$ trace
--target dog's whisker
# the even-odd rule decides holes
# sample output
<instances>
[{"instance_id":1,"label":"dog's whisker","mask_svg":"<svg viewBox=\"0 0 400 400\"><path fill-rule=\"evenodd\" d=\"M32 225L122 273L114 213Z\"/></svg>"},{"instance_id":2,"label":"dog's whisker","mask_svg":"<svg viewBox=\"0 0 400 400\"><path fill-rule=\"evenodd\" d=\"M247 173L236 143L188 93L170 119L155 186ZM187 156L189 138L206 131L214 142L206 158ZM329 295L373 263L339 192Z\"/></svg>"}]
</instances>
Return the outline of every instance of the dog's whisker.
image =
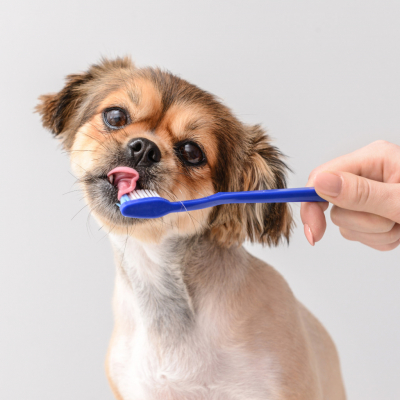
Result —
<instances>
[{"instance_id":1,"label":"dog's whisker","mask_svg":"<svg viewBox=\"0 0 400 400\"><path fill-rule=\"evenodd\" d=\"M206 197L206 195L205 194L198 191L194 189L187 186L188 185L178 179L173 177L171 177L173 180L177 182L183 186L189 191L194 192L198 194L202 197ZM177 172L176 174L178 174Z\"/></svg>"},{"instance_id":2,"label":"dog's whisker","mask_svg":"<svg viewBox=\"0 0 400 400\"><path fill-rule=\"evenodd\" d=\"M93 211L94 210L90 210L87 217L86 222L86 227L89 237L90 235L93 239L94 237L94 235L92 231L91 230L90 225L90 221L91 215Z\"/></svg>"},{"instance_id":3,"label":"dog's whisker","mask_svg":"<svg viewBox=\"0 0 400 400\"><path fill-rule=\"evenodd\" d=\"M87 207L88 207L89 204L87 204L81 208L71 219L71 221L84 209Z\"/></svg>"},{"instance_id":4,"label":"dog's whisker","mask_svg":"<svg viewBox=\"0 0 400 400\"><path fill-rule=\"evenodd\" d=\"M81 192L84 190L82 189L77 189L73 190L66 192L62 194L63 196L69 194L76 192Z\"/></svg>"},{"instance_id":5,"label":"dog's whisker","mask_svg":"<svg viewBox=\"0 0 400 400\"><path fill-rule=\"evenodd\" d=\"M194 227L196 233L198 233L196 226L194 222L194 219L200 226L200 224L191 214L188 210L186 210L186 207L185 207L183 202L178 199L176 195L175 196L172 192L165 190L164 190L166 193L173 197L176 201L181 203L185 209L186 211L185 212L190 218Z\"/></svg>"},{"instance_id":6,"label":"dog's whisker","mask_svg":"<svg viewBox=\"0 0 400 400\"><path fill-rule=\"evenodd\" d=\"M73 154L71 153L78 152L95 152L95 150L85 149L76 149L72 150L66 150L62 151L62 153Z\"/></svg>"}]
</instances>

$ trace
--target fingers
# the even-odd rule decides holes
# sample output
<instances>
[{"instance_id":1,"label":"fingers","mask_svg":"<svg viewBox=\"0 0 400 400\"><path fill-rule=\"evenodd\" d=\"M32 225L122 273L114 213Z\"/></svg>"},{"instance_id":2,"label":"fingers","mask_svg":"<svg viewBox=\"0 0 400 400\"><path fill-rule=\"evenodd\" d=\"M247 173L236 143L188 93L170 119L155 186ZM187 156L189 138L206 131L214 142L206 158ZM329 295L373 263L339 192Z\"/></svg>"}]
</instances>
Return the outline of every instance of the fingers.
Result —
<instances>
[{"instance_id":1,"label":"fingers","mask_svg":"<svg viewBox=\"0 0 400 400\"><path fill-rule=\"evenodd\" d=\"M400 224L395 224L392 229L388 232L382 233L373 233L359 232L340 227L340 231L343 237L349 240L354 241L358 241L364 244L377 249L384 250L388 250L392 249L396 247L400 244Z\"/></svg>"},{"instance_id":2,"label":"fingers","mask_svg":"<svg viewBox=\"0 0 400 400\"><path fill-rule=\"evenodd\" d=\"M326 203L302 203L300 212L302 221L304 225L304 232L307 239L312 246L322 238L325 232L326 228L326 221L324 213L330 204Z\"/></svg>"},{"instance_id":3,"label":"fingers","mask_svg":"<svg viewBox=\"0 0 400 400\"><path fill-rule=\"evenodd\" d=\"M334 224L342 228L353 231L368 233L385 233L391 231L395 224L395 222L386 218L376 215L368 213L349 210L333 206L331 210L331 219Z\"/></svg>"},{"instance_id":4,"label":"fingers","mask_svg":"<svg viewBox=\"0 0 400 400\"><path fill-rule=\"evenodd\" d=\"M370 247L375 249L379 251L390 251L396 248L400 245L400 240L399 242L386 245L367 245Z\"/></svg>"},{"instance_id":5,"label":"fingers","mask_svg":"<svg viewBox=\"0 0 400 400\"><path fill-rule=\"evenodd\" d=\"M341 208L357 211L366 212L378 215L400 224L400 183L392 184L384 183L371 180L345 172L319 172L314 179L314 186L318 194L325 199Z\"/></svg>"},{"instance_id":6,"label":"fingers","mask_svg":"<svg viewBox=\"0 0 400 400\"><path fill-rule=\"evenodd\" d=\"M309 177L307 186L314 186L319 195L335 205L332 209L331 216L333 222L341 228L343 234L379 250L390 250L398 246L397 241L389 242L397 232L396 224L400 224L400 146L384 141L377 141L354 152L337 158L326 163L313 170ZM304 203L301 207L302 220L305 225L305 235L312 245L323 237L326 227L326 221L323 212L328 207L313 203ZM364 236L373 234L379 235L386 234L385 236Z\"/></svg>"},{"instance_id":7,"label":"fingers","mask_svg":"<svg viewBox=\"0 0 400 400\"><path fill-rule=\"evenodd\" d=\"M310 174L307 186L313 186L314 178L319 172L326 171L344 171L373 180L382 182L393 183L399 182L399 176L398 172L400 168L400 146L381 140L379 140L353 152L334 159L314 169Z\"/></svg>"}]
</instances>

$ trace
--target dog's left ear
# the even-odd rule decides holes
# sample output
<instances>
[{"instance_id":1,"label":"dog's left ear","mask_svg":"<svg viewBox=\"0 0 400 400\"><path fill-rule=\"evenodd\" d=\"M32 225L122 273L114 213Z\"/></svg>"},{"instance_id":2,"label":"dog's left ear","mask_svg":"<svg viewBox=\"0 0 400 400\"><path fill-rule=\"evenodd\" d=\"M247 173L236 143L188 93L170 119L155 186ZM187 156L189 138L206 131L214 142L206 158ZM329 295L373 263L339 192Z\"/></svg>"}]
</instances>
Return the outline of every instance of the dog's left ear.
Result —
<instances>
[{"instance_id":1,"label":"dog's left ear","mask_svg":"<svg viewBox=\"0 0 400 400\"><path fill-rule=\"evenodd\" d=\"M236 243L240 243L247 239L251 242L256 242L269 245L278 245L284 238L288 243L293 223L291 208L285 203L278 203L264 204L259 203L255 204L235 204L223 205L216 208L210 219L212 237L225 247ZM270 139L259 125L255 126L244 126L244 133L245 141L243 158L235 172L230 168L229 186L220 191L248 191L286 188L286 174L289 169L283 160L283 154L270 143Z\"/></svg>"},{"instance_id":2,"label":"dog's left ear","mask_svg":"<svg viewBox=\"0 0 400 400\"><path fill-rule=\"evenodd\" d=\"M244 166L243 175L243 190L248 191L286 188L286 175L289 169L282 159L283 155L275 146L271 145L269 137L265 133L259 125L250 127L246 127L250 141L250 150L247 162ZM256 204L245 204L245 216L247 236L250 241L270 245L278 245L282 239L286 239L288 243L293 223L292 213L289 205L285 203L256 203Z\"/></svg>"}]
</instances>

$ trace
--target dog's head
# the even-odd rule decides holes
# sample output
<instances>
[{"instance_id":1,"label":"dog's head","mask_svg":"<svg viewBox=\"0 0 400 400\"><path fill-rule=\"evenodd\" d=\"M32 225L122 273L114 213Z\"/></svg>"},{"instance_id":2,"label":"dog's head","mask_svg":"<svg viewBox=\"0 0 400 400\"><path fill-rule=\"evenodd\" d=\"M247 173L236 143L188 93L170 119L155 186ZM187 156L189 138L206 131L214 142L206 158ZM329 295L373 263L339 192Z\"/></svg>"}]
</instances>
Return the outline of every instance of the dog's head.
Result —
<instances>
[{"instance_id":1,"label":"dog's head","mask_svg":"<svg viewBox=\"0 0 400 400\"><path fill-rule=\"evenodd\" d=\"M68 76L65 87L58 93L41 96L37 110L42 116L43 125L59 138L70 155L73 169L82 185L85 197L95 217L114 232L133 235L140 240L156 240L170 233L185 235L204 232L224 246L240 243L247 238L251 241L277 245L282 238L289 238L292 222L290 210L286 204L230 204L193 212L171 214L156 220L142 220L123 217L116 204L119 196L133 188L156 190L160 196L172 201L180 201L203 197L219 192L259 190L285 187L286 166L279 151L274 147L260 126L246 126L236 119L229 109L220 103L214 96L167 72L149 68L137 69L128 58L104 61L92 67L85 73Z\"/></svg>"}]
</instances>

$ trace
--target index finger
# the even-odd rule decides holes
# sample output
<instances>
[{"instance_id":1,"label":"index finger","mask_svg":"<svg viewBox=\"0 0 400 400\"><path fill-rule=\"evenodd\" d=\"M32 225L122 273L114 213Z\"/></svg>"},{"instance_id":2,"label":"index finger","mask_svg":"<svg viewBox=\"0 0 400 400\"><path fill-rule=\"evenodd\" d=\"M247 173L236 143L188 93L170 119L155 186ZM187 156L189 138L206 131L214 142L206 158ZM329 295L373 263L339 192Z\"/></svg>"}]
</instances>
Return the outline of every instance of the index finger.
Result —
<instances>
[{"instance_id":1,"label":"index finger","mask_svg":"<svg viewBox=\"0 0 400 400\"><path fill-rule=\"evenodd\" d=\"M310 175L306 186L313 186L315 177L319 172L326 171L338 171L347 172L373 180L381 182L394 183L398 183L400 178L398 172L400 168L400 146L384 141L378 141L353 152L330 161L313 170Z\"/></svg>"}]
</instances>

